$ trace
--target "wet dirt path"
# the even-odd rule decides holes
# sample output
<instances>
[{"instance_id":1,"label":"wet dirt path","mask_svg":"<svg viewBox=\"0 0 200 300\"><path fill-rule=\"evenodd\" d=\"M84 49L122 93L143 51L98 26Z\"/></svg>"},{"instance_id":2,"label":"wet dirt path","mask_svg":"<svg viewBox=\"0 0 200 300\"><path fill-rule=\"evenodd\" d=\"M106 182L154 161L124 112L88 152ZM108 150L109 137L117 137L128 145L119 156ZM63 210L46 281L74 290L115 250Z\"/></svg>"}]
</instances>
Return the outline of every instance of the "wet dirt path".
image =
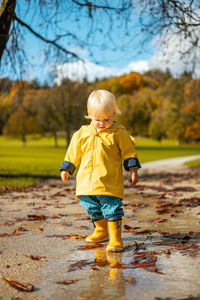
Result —
<instances>
[{"instance_id":1,"label":"wet dirt path","mask_svg":"<svg viewBox=\"0 0 200 300\"><path fill-rule=\"evenodd\" d=\"M200 299L200 172L184 168L171 172L150 172L146 170L140 174L140 181L135 188L125 187L123 230L124 252L114 254L105 254L106 243L96 248L88 248L83 238L93 231L92 224L82 208L74 197L75 181L71 180L70 184L64 185L58 180L51 180L41 183L38 187L19 192L15 191L8 191L0 195L0 268L1 272L0 285L0 299L37 299L129 299L145 300L158 299ZM9 277L15 280L35 285L33 292L22 292L10 286L2 277Z\"/></svg>"}]
</instances>

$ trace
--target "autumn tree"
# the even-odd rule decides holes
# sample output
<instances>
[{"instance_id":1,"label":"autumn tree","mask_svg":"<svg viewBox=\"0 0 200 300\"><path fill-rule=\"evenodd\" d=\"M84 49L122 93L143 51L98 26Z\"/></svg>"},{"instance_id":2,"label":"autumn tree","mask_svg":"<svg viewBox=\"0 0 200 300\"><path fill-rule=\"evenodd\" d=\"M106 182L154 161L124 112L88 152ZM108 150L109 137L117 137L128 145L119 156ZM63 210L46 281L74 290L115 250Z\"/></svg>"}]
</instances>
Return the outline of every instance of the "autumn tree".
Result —
<instances>
[{"instance_id":1,"label":"autumn tree","mask_svg":"<svg viewBox=\"0 0 200 300\"><path fill-rule=\"evenodd\" d=\"M114 77L112 78L107 79L103 80L102 80L99 82L95 84L95 88L98 89L105 89L111 92L117 97L121 95L122 93L122 86L119 81L118 77Z\"/></svg>"},{"instance_id":2,"label":"autumn tree","mask_svg":"<svg viewBox=\"0 0 200 300\"><path fill-rule=\"evenodd\" d=\"M4 100L5 104L9 105L9 112L10 112L6 121L3 128L3 134L17 138L21 138L24 146L26 145L27 135L35 133L40 133L41 131L38 125L37 118L37 108L38 110L37 101L37 94L35 90L30 89L28 83L24 81L14 83L11 89L10 93Z\"/></svg>"},{"instance_id":3,"label":"autumn tree","mask_svg":"<svg viewBox=\"0 0 200 300\"><path fill-rule=\"evenodd\" d=\"M40 89L38 95L38 110L37 117L38 123L44 135L49 133L53 135L55 147L59 146L58 145L58 133L60 129L61 131L61 123L59 113L60 110L57 109L57 103L56 98L54 94L54 89L52 88L47 89L49 90L44 90Z\"/></svg>"},{"instance_id":4,"label":"autumn tree","mask_svg":"<svg viewBox=\"0 0 200 300\"><path fill-rule=\"evenodd\" d=\"M141 88L143 84L142 79L142 75L138 73L134 72L132 72L128 74L123 76L118 77L119 83L121 86L122 93L127 94L131 94L135 91L140 89Z\"/></svg>"},{"instance_id":5,"label":"autumn tree","mask_svg":"<svg viewBox=\"0 0 200 300\"><path fill-rule=\"evenodd\" d=\"M26 111L20 110L18 110L13 113L8 120L5 125L3 129L3 133L4 135L16 138L20 138L22 141L24 146L26 146L27 139L27 135L29 134L38 133L40 132L40 128L38 126L37 121L35 117L29 115Z\"/></svg>"},{"instance_id":6,"label":"autumn tree","mask_svg":"<svg viewBox=\"0 0 200 300\"><path fill-rule=\"evenodd\" d=\"M151 116L153 108L152 95L152 90L150 89L146 88L140 90L132 95L125 94L119 97L118 100L118 106L121 111L121 114L117 116L117 120L121 123L126 126L130 133L134 135L148 136L149 134L149 124L151 120Z\"/></svg>"},{"instance_id":7,"label":"autumn tree","mask_svg":"<svg viewBox=\"0 0 200 300\"><path fill-rule=\"evenodd\" d=\"M160 142L161 142L162 139L167 136L166 133L166 131L164 119L164 114L162 110L163 108L163 104L156 109L157 110L152 111L151 118L151 120L149 124L149 133L150 137Z\"/></svg>"},{"instance_id":8,"label":"autumn tree","mask_svg":"<svg viewBox=\"0 0 200 300\"><path fill-rule=\"evenodd\" d=\"M13 98L17 91L16 85L6 78L2 78L0 81L0 134L2 134L2 131L5 124L9 118L13 111Z\"/></svg>"},{"instance_id":9,"label":"autumn tree","mask_svg":"<svg viewBox=\"0 0 200 300\"><path fill-rule=\"evenodd\" d=\"M56 121L59 126L60 130L64 131L66 138L66 144L68 145L72 135L74 131L78 129L82 125L84 121L84 116L86 113L86 103L88 95L88 87L87 83L73 82L66 78L60 86L53 88L52 93L52 102L54 106L55 112L57 116Z\"/></svg>"},{"instance_id":10,"label":"autumn tree","mask_svg":"<svg viewBox=\"0 0 200 300\"><path fill-rule=\"evenodd\" d=\"M185 138L194 141L199 141L200 139L200 80L192 80L185 86L184 95L184 104L182 109L186 122Z\"/></svg>"}]
</instances>

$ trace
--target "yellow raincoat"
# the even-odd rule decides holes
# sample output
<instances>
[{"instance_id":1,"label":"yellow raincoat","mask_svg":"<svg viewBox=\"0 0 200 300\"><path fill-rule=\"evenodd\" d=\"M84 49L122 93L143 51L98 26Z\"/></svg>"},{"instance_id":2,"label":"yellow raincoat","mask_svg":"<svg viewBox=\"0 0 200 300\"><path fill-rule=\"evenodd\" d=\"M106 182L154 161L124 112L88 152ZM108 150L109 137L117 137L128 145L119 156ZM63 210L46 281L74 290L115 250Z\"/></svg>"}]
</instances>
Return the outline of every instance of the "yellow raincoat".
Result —
<instances>
[{"instance_id":1,"label":"yellow raincoat","mask_svg":"<svg viewBox=\"0 0 200 300\"><path fill-rule=\"evenodd\" d=\"M124 127L114 122L111 127L98 132L97 132L92 124L83 126L73 135L68 149L66 154L64 163L70 164L72 168L71 175L75 168L80 164L76 179L76 196L79 197L83 195L108 195L123 198L124 194L123 169L122 162L131 158L138 158L134 147L135 141L128 133Z\"/></svg>"}]
</instances>

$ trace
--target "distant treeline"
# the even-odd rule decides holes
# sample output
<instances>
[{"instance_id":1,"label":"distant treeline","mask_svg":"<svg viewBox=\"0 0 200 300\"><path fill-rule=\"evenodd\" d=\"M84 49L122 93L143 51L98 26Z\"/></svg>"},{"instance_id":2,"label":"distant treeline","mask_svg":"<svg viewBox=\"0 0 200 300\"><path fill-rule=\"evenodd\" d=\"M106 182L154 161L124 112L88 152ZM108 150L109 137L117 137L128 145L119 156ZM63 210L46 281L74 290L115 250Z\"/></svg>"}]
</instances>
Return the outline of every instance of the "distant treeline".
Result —
<instances>
[{"instance_id":1,"label":"distant treeline","mask_svg":"<svg viewBox=\"0 0 200 300\"><path fill-rule=\"evenodd\" d=\"M35 81L30 82L22 81L13 82L6 78L0 79L0 134L20 138L25 144L27 135L34 134L51 134L55 139L55 146L57 142L58 133L63 132L66 137L66 144L70 140L72 133L82 125L88 122L85 118L87 98L90 92L94 89L106 89L115 94L121 114L117 115L116 120L127 127L130 133L136 136L140 136L151 137L159 141L165 138L173 138L180 142L200 142L200 80L192 79L191 74L186 73L178 78L173 78L169 72L163 73L157 70L147 72L142 75L134 72L123 76L102 80L98 80L92 83L85 82L75 82L65 79L60 86L55 85L51 87L47 85L42 86Z\"/></svg>"}]
</instances>

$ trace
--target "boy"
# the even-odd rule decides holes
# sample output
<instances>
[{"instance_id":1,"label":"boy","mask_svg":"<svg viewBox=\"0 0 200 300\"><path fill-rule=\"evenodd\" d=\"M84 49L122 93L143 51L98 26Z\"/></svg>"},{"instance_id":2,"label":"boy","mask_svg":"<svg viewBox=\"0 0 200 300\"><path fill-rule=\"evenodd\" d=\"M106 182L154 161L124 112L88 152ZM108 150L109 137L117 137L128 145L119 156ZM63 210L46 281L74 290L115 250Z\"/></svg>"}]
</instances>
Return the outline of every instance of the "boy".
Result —
<instances>
[{"instance_id":1,"label":"boy","mask_svg":"<svg viewBox=\"0 0 200 300\"><path fill-rule=\"evenodd\" d=\"M85 209L90 216L95 227L94 233L86 238L86 242L101 242L109 240L106 250L115 252L123 250L123 245L121 237L122 217L124 215L122 207L122 199L124 195L124 190L122 160L124 163L124 168L130 172L129 183L134 186L138 180L137 170L141 167L134 146L134 139L128 133L124 127L113 121L117 110L116 100L113 94L105 90L95 90L89 95L87 106L88 114L87 118L91 118L91 124L81 127L73 136L66 154L65 159L60 169L61 173L61 177L64 182L67 182L69 173L72 175L76 167L80 164L79 170L77 176L76 196L80 199L80 203Z\"/></svg>"}]
</instances>

